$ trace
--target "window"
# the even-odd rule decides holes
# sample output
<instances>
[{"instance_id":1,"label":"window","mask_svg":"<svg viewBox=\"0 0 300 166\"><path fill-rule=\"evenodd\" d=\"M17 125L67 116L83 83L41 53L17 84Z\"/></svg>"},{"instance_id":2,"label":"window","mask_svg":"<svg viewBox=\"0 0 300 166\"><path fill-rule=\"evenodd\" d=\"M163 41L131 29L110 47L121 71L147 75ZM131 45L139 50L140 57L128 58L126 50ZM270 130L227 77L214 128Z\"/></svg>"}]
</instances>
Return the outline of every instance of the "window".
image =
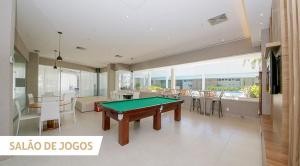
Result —
<instances>
[{"instance_id":1,"label":"window","mask_svg":"<svg viewBox=\"0 0 300 166\"><path fill-rule=\"evenodd\" d=\"M130 90L131 88L131 74L133 74L129 71L128 71L118 70L120 71L116 71L116 89L119 90Z\"/></svg>"},{"instance_id":2,"label":"window","mask_svg":"<svg viewBox=\"0 0 300 166\"><path fill-rule=\"evenodd\" d=\"M26 104L26 62L25 58L17 53L14 55L15 61L15 62L13 65L13 98L14 100L18 100L22 109L25 108ZM15 110L13 114L13 116L15 116L17 115L17 111Z\"/></svg>"},{"instance_id":3,"label":"window","mask_svg":"<svg viewBox=\"0 0 300 166\"><path fill-rule=\"evenodd\" d=\"M39 96L47 95L49 94L57 96L60 96L67 93L75 94L77 96L93 96L97 94L97 77L96 73L76 70L69 69L63 68L59 69L55 69L51 66L39 65L39 81L38 85L39 91Z\"/></svg>"}]
</instances>

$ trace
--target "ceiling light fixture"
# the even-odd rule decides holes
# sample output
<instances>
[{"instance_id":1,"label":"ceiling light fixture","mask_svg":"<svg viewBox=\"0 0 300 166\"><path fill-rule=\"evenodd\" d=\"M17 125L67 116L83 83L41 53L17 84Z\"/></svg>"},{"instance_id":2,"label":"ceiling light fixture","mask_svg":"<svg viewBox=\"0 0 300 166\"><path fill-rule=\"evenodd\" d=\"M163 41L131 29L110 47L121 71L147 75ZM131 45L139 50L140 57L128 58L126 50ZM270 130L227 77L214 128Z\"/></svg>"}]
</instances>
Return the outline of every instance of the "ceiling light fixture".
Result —
<instances>
[{"instance_id":1,"label":"ceiling light fixture","mask_svg":"<svg viewBox=\"0 0 300 166\"><path fill-rule=\"evenodd\" d=\"M61 54L61 36L63 33L62 32L58 32L59 36L59 49L58 56L57 59L56 57L57 61L62 61L63 60Z\"/></svg>"},{"instance_id":2,"label":"ceiling light fixture","mask_svg":"<svg viewBox=\"0 0 300 166\"><path fill-rule=\"evenodd\" d=\"M122 58L124 56L119 55L115 55L116 58Z\"/></svg>"},{"instance_id":3,"label":"ceiling light fixture","mask_svg":"<svg viewBox=\"0 0 300 166\"><path fill-rule=\"evenodd\" d=\"M260 16L263 17L265 15L262 13L260 13Z\"/></svg>"},{"instance_id":4,"label":"ceiling light fixture","mask_svg":"<svg viewBox=\"0 0 300 166\"><path fill-rule=\"evenodd\" d=\"M213 17L209 19L208 18L208 22L211 23L209 24L213 26L227 21L228 19L227 15L224 13L223 14Z\"/></svg>"},{"instance_id":5,"label":"ceiling light fixture","mask_svg":"<svg viewBox=\"0 0 300 166\"><path fill-rule=\"evenodd\" d=\"M54 54L55 60L54 58L55 63L54 64L53 69L57 69L57 65L56 54L57 50L54 50Z\"/></svg>"},{"instance_id":6,"label":"ceiling light fixture","mask_svg":"<svg viewBox=\"0 0 300 166\"><path fill-rule=\"evenodd\" d=\"M77 46L76 49L81 50L86 50L86 48L81 46Z\"/></svg>"}]
</instances>

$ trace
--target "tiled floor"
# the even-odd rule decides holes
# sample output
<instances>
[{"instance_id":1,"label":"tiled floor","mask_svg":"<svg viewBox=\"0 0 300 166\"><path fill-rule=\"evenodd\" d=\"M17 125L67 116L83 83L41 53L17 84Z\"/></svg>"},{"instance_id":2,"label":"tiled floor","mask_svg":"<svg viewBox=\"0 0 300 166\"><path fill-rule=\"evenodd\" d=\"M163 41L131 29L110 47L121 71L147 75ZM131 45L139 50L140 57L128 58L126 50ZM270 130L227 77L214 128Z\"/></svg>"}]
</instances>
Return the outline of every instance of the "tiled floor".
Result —
<instances>
[{"instance_id":1,"label":"tiled floor","mask_svg":"<svg viewBox=\"0 0 300 166\"><path fill-rule=\"evenodd\" d=\"M122 165L139 166L236 166L260 166L262 162L261 156L261 146L258 123L258 119L242 118L228 116L221 119L214 117L205 117L196 113L183 110L181 123L173 121L173 112L166 113L162 117L162 129L158 131L152 129L152 118L148 118L141 120L140 124L131 122L130 127L130 141L128 145L122 147L118 143L118 130L116 121L111 120L111 130L103 132L101 126L101 113L92 112L84 113L77 113L77 122L74 124L71 117L65 116L62 127L62 135L102 135L104 136L99 156L93 157L15 157L0 162L1 166L78 166L118 166ZM21 128L20 135L38 135L38 121L34 122L23 122ZM58 135L58 130L45 132L42 135Z\"/></svg>"}]
</instances>

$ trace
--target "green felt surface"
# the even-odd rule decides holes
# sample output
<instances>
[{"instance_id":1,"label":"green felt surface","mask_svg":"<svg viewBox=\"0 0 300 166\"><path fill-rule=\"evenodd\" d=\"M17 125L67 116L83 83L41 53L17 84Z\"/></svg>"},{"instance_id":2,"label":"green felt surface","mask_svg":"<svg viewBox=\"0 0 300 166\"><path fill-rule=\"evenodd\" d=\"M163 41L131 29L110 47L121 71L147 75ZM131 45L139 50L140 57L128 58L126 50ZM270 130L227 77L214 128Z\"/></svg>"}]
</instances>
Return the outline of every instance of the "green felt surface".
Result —
<instances>
[{"instance_id":1,"label":"green felt surface","mask_svg":"<svg viewBox=\"0 0 300 166\"><path fill-rule=\"evenodd\" d=\"M178 101L177 99L171 98L155 97L151 97L149 98L145 98L129 100L116 101L110 102L105 102L101 103L101 105L107 108L109 108L116 111L120 113L125 112L131 110L147 107L164 104L170 103Z\"/></svg>"}]
</instances>

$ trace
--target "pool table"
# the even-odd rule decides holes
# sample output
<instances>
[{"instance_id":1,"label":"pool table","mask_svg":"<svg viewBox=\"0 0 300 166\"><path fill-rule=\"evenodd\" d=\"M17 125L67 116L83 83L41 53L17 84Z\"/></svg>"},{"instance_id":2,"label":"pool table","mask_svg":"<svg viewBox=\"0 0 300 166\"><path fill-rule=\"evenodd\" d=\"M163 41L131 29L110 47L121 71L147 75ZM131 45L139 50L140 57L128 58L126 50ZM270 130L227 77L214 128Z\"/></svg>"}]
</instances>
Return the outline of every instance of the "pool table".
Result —
<instances>
[{"instance_id":1,"label":"pool table","mask_svg":"<svg viewBox=\"0 0 300 166\"><path fill-rule=\"evenodd\" d=\"M161 129L161 113L169 111L174 110L174 117L175 121L181 121L181 105L184 101L182 100L172 98L156 97L151 97L149 98L144 98L118 101L106 102L101 103L102 109L103 109L102 116L102 127L104 131L110 129L110 118L114 119L114 120L118 121L119 129L119 145L125 145L129 143L129 122L135 121L139 122L143 118L153 116L153 127L156 131Z\"/></svg>"}]
</instances>

